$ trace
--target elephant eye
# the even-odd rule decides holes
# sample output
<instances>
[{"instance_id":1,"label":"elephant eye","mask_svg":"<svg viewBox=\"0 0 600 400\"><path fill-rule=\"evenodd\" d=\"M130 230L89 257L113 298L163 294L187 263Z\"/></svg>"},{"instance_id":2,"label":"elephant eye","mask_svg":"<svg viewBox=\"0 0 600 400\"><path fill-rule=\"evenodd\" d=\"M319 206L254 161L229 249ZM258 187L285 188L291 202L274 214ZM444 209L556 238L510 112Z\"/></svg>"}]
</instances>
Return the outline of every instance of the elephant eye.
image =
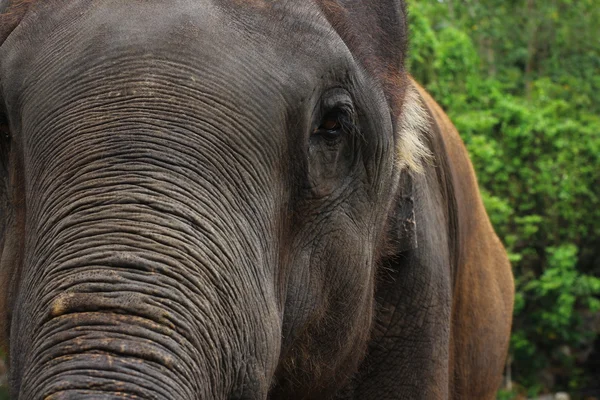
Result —
<instances>
[{"instance_id":1,"label":"elephant eye","mask_svg":"<svg viewBox=\"0 0 600 400\"><path fill-rule=\"evenodd\" d=\"M325 130L330 132L333 131L339 131L342 127L341 122L338 115L334 113L330 113L330 114L326 116L326 117L322 123L320 129Z\"/></svg>"},{"instance_id":2,"label":"elephant eye","mask_svg":"<svg viewBox=\"0 0 600 400\"><path fill-rule=\"evenodd\" d=\"M325 113L318 127L313 131L313 135L319 136L330 142L334 142L340 139L343 134L351 130L353 126L353 124L350 110L346 110L345 108L339 107Z\"/></svg>"}]
</instances>

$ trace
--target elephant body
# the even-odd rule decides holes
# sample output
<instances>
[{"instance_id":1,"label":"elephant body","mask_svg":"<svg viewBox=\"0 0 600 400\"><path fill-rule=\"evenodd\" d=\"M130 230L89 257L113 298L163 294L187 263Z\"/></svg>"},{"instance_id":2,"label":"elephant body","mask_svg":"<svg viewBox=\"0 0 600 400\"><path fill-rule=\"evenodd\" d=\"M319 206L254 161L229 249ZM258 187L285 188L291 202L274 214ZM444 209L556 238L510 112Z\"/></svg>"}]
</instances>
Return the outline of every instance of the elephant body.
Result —
<instances>
[{"instance_id":1,"label":"elephant body","mask_svg":"<svg viewBox=\"0 0 600 400\"><path fill-rule=\"evenodd\" d=\"M493 230L481 200L474 171L460 137L442 109L404 70L407 35L405 2L345 0L277 1L273 0L137 0L125 3L114 0L0 0L0 152L2 185L0 195L0 341L10 355L10 388L14 399L379 399L493 399L500 383L511 325L514 281L505 251Z\"/></svg>"}]
</instances>

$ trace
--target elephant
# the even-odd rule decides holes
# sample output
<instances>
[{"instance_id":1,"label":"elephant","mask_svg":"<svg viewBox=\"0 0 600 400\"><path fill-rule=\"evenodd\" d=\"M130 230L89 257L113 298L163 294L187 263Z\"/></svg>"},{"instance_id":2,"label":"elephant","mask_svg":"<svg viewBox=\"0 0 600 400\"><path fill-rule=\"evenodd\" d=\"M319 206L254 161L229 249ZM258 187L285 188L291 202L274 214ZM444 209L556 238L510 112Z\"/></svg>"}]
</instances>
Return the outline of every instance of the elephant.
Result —
<instances>
[{"instance_id":1,"label":"elephant","mask_svg":"<svg viewBox=\"0 0 600 400\"><path fill-rule=\"evenodd\" d=\"M0 200L0 339L9 357L11 399L231 399L493 399L501 382L511 326L514 286L508 257L484 209L473 168L460 136L443 111L407 71L408 32L406 4L398 0L132 0L0 0L0 150L2 185Z\"/></svg>"}]
</instances>

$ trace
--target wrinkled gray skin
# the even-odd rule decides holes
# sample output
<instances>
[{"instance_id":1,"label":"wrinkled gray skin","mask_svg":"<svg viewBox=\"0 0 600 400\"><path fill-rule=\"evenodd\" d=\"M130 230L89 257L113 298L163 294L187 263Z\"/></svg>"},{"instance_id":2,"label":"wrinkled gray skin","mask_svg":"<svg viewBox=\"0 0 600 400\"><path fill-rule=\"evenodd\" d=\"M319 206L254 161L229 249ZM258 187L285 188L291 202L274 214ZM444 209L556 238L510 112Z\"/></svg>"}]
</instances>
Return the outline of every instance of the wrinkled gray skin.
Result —
<instances>
[{"instance_id":1,"label":"wrinkled gray skin","mask_svg":"<svg viewBox=\"0 0 600 400\"><path fill-rule=\"evenodd\" d=\"M379 286L377 297L394 306L380 310L373 327L376 279L388 273L375 271L393 241L389 240L401 190L395 124L402 93L395 106L365 58L350 49L317 3L289 1L177 0L173 1L41 0L30 9L0 47L0 98L11 136L3 144L5 184L3 224L5 228L1 277L5 290L13 399L224 399L439 398L448 396L450 295L449 240L443 228L419 233L419 255L407 252L390 282ZM415 185L420 193L418 225L424 229L448 224L432 165Z\"/></svg>"}]
</instances>

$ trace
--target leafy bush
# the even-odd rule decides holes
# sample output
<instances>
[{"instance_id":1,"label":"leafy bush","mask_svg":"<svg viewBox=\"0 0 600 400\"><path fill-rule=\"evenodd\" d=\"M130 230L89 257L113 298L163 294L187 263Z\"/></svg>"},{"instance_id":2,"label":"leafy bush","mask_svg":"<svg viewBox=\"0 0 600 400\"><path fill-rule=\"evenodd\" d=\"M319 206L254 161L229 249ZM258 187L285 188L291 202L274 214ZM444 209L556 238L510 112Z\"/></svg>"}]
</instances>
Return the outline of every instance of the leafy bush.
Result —
<instances>
[{"instance_id":1,"label":"leafy bush","mask_svg":"<svg viewBox=\"0 0 600 400\"><path fill-rule=\"evenodd\" d=\"M592 71L600 66L600 44L589 15L600 17L600 12L588 1L574 3L564 0L528 8L529 1L506 1L450 2L430 1L410 3L412 35L411 73L424 84L450 115L466 144L477 172L485 205L497 232L506 246L515 271L516 289L514 331L511 342L514 377L518 385L527 388L530 393L547 389L577 389L583 386L593 371L585 371L577 361L577 353L590 347L598 333L585 330L581 315L600 311L600 267L595 260L600 259L600 101L600 79ZM552 382L545 378L541 372L551 372ZM559 28L556 18L566 15ZM590 70L582 71L576 65L587 66ZM579 14L568 8L577 6Z\"/></svg>"}]
</instances>

